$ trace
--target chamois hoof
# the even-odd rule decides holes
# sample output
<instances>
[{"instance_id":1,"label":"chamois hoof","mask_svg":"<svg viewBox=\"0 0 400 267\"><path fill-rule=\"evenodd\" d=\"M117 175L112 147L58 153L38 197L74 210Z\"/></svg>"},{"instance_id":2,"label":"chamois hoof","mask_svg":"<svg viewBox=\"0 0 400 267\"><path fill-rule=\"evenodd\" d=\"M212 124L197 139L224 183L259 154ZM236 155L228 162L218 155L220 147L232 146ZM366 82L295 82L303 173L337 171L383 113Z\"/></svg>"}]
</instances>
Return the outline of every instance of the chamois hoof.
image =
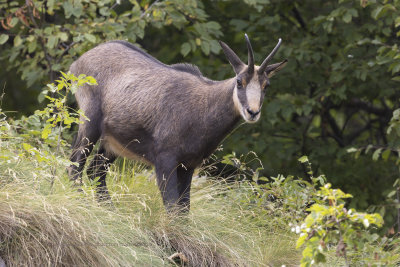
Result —
<instances>
[{"instance_id":1,"label":"chamois hoof","mask_svg":"<svg viewBox=\"0 0 400 267\"><path fill-rule=\"evenodd\" d=\"M182 253L181 252L177 252L168 257L168 260L172 263L176 265L177 264L181 264L179 265L183 266L187 264L188 264L188 260L186 256Z\"/></svg>"},{"instance_id":2,"label":"chamois hoof","mask_svg":"<svg viewBox=\"0 0 400 267\"><path fill-rule=\"evenodd\" d=\"M97 199L100 205L101 204L103 206L113 209L113 210L117 208L115 206L113 203L109 194L108 190L103 188L99 188L97 194Z\"/></svg>"}]
</instances>

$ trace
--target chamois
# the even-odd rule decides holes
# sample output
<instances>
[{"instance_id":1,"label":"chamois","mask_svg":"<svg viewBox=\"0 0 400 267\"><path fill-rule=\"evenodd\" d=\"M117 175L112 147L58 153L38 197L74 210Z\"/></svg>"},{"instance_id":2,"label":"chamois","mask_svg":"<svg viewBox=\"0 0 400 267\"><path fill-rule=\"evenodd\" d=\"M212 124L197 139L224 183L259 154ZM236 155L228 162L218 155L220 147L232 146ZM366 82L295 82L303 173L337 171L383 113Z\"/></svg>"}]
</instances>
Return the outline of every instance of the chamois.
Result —
<instances>
[{"instance_id":1,"label":"chamois","mask_svg":"<svg viewBox=\"0 0 400 267\"><path fill-rule=\"evenodd\" d=\"M109 198L105 179L108 166L119 156L140 160L155 166L157 181L166 210L181 209L188 212L190 205L190 189L193 172L216 148L226 135L237 125L241 118L250 123L258 121L270 77L285 66L287 60L275 64L267 65L281 45L281 39L260 66L255 66L252 47L247 35L245 35L248 52L248 64L243 63L240 59L224 42L219 41L223 51L234 70L235 77L221 81L214 81L204 77L198 68L190 64L182 64L168 65L164 64L130 43L123 41L112 41L101 44L85 53L71 65L70 70L75 75L84 74L93 76L99 84L93 86L84 85L77 90L76 97L79 107L89 119L80 125L70 160L79 164L69 166L70 179L78 179L82 173L85 163L95 144L99 141L99 149L87 169L88 176L92 178L99 177L98 193L105 198Z\"/></svg>"}]
</instances>

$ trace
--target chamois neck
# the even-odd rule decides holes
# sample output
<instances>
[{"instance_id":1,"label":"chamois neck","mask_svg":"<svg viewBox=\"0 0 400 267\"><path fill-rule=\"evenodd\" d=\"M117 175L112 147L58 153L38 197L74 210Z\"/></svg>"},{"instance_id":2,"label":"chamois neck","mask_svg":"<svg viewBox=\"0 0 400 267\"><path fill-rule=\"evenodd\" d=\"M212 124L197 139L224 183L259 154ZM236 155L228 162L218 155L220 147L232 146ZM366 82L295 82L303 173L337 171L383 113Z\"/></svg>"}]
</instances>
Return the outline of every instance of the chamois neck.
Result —
<instances>
[{"instance_id":1,"label":"chamois neck","mask_svg":"<svg viewBox=\"0 0 400 267\"><path fill-rule=\"evenodd\" d=\"M240 120L240 115L236 109L234 104L233 97L235 82L235 78L231 78L226 80L215 82L212 86L209 91L208 110L208 118L212 118L210 122L212 124L211 126L215 131L216 137L217 139L222 138L231 131Z\"/></svg>"},{"instance_id":2,"label":"chamois neck","mask_svg":"<svg viewBox=\"0 0 400 267\"><path fill-rule=\"evenodd\" d=\"M236 111L235 105L234 107L233 97L235 82L235 78L231 78L225 80L214 82L214 83L209 93L212 100L214 99L215 101L210 101L217 107L225 109L223 113L229 113L232 117L236 117L240 114Z\"/></svg>"}]
</instances>

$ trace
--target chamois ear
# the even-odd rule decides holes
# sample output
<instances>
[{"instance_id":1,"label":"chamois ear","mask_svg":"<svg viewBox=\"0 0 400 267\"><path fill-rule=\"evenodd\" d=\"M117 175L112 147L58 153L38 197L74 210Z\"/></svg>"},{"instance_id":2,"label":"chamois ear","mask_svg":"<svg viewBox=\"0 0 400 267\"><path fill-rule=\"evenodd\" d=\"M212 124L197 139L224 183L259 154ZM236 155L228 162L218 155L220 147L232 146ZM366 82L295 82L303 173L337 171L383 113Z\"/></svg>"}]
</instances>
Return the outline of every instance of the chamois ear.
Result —
<instances>
[{"instance_id":1,"label":"chamois ear","mask_svg":"<svg viewBox=\"0 0 400 267\"><path fill-rule=\"evenodd\" d=\"M284 68L288 61L286 58L285 60L279 63L277 63L270 65L267 66L265 71L267 75L268 78L271 78L273 76L282 69Z\"/></svg>"},{"instance_id":2,"label":"chamois ear","mask_svg":"<svg viewBox=\"0 0 400 267\"><path fill-rule=\"evenodd\" d=\"M221 41L219 41L220 44L225 55L232 66L236 74L239 74L241 70L245 67L245 65L235 53L228 45Z\"/></svg>"}]
</instances>

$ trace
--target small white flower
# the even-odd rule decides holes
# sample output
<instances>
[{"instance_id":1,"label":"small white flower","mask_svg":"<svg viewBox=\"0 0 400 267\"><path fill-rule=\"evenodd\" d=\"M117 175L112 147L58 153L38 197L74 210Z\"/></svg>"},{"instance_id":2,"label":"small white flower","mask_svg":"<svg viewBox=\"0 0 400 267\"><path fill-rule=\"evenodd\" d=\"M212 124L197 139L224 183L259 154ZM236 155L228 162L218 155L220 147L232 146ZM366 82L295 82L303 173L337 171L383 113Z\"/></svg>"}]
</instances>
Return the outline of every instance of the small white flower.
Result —
<instances>
[{"instance_id":1,"label":"small white flower","mask_svg":"<svg viewBox=\"0 0 400 267\"><path fill-rule=\"evenodd\" d=\"M286 265L281 265L281 267L286 267Z\"/></svg>"},{"instance_id":2,"label":"small white flower","mask_svg":"<svg viewBox=\"0 0 400 267\"><path fill-rule=\"evenodd\" d=\"M312 260L310 264L313 265L315 262L315 260Z\"/></svg>"},{"instance_id":3,"label":"small white flower","mask_svg":"<svg viewBox=\"0 0 400 267\"><path fill-rule=\"evenodd\" d=\"M295 227L292 227L291 230L291 232L295 232Z\"/></svg>"},{"instance_id":4,"label":"small white flower","mask_svg":"<svg viewBox=\"0 0 400 267\"><path fill-rule=\"evenodd\" d=\"M297 225L295 230L296 234L299 234L301 232L301 228L298 226Z\"/></svg>"}]
</instances>

